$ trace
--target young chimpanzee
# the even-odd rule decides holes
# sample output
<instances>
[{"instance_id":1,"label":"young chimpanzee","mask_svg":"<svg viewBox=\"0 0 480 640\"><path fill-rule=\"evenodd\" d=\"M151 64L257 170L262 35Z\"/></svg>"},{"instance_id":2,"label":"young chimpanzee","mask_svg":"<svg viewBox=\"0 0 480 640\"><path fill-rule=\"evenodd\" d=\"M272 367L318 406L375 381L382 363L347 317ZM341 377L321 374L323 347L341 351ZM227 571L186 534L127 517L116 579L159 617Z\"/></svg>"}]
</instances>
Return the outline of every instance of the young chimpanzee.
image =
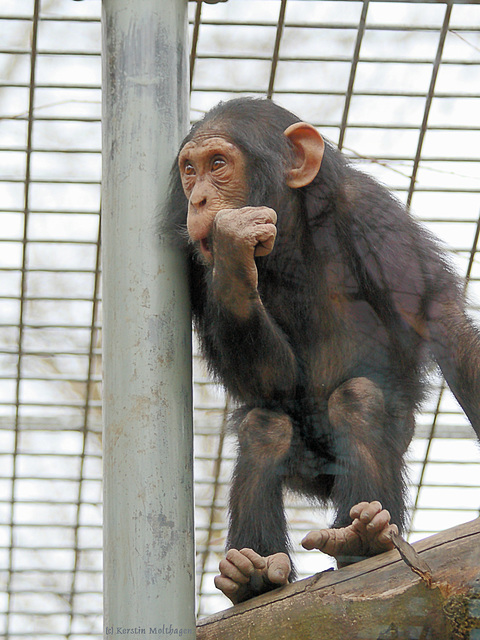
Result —
<instances>
[{"instance_id":1,"label":"young chimpanzee","mask_svg":"<svg viewBox=\"0 0 480 640\"><path fill-rule=\"evenodd\" d=\"M476 431L480 435L480 335L465 314L462 290L435 241L419 226L385 188L357 170L312 127L269 100L238 99L218 105L194 126L182 144L173 172L166 214L167 228L183 240L190 259L191 298L195 324L209 368L239 403L231 421L238 438L238 453L230 495L230 524L226 555L215 584L235 603L293 579L282 495L284 487L334 505L337 515L332 529L309 533L302 543L307 549L318 548L336 557L341 565L391 548L390 531L405 524L404 455L414 432L414 415L423 395L427 345Z\"/></svg>"}]
</instances>

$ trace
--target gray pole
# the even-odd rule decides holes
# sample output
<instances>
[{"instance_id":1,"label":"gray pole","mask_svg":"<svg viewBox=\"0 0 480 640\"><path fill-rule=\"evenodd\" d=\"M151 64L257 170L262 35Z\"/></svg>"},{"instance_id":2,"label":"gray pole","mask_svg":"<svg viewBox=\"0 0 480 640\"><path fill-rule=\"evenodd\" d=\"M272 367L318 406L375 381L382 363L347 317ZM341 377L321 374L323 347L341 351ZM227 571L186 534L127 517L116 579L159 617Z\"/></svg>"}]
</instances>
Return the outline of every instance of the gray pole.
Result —
<instances>
[{"instance_id":1,"label":"gray pole","mask_svg":"<svg viewBox=\"0 0 480 640\"><path fill-rule=\"evenodd\" d=\"M106 638L195 637L194 598L194 556L192 477L191 331L185 263L175 249L157 238L157 216L166 193L169 169L187 124L187 0L103 0L103 236L104 464L104 556L105 608L104 633Z\"/></svg>"}]
</instances>

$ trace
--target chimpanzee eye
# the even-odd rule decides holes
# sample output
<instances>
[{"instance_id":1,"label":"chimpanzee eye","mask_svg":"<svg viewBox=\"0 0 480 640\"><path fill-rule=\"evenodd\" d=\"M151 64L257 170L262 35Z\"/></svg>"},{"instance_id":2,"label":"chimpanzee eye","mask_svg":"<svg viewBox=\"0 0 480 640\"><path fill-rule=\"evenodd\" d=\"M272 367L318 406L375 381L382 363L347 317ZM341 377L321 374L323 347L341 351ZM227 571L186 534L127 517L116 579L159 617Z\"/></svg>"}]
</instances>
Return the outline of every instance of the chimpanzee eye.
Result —
<instances>
[{"instance_id":1,"label":"chimpanzee eye","mask_svg":"<svg viewBox=\"0 0 480 640\"><path fill-rule=\"evenodd\" d=\"M185 175L190 176L194 176L195 174L195 170L193 166L190 162L186 161L184 165L184 171Z\"/></svg>"},{"instance_id":2,"label":"chimpanzee eye","mask_svg":"<svg viewBox=\"0 0 480 640\"><path fill-rule=\"evenodd\" d=\"M215 171L222 168L226 165L226 160L222 157L215 157L212 162L212 171Z\"/></svg>"}]
</instances>

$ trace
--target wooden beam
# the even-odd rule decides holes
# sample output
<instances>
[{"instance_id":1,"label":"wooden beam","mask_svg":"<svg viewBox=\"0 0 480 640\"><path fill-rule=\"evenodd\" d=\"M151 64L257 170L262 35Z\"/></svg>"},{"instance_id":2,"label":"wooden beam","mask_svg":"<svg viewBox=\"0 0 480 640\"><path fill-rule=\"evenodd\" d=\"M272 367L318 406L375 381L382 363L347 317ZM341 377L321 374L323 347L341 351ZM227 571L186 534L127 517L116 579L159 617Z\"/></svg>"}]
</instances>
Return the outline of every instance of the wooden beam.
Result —
<instances>
[{"instance_id":1,"label":"wooden beam","mask_svg":"<svg viewBox=\"0 0 480 640\"><path fill-rule=\"evenodd\" d=\"M257 640L379 640L387 639L412 640L480 640L480 518L418 542L412 545L421 558L420 567L428 565L432 576L422 576L422 570L415 572L415 552L404 560L396 549L336 571L326 571L243 603L202 620L197 624L197 640L243 640L249 638Z\"/></svg>"}]
</instances>

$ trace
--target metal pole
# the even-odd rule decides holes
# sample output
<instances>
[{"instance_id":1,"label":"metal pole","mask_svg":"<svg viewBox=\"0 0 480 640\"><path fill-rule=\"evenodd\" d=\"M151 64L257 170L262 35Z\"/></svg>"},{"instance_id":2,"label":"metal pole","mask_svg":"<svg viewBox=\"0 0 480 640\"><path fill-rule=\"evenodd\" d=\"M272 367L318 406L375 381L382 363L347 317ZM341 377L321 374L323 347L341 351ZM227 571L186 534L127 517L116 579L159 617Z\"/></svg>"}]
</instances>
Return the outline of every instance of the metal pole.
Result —
<instances>
[{"instance_id":1,"label":"metal pole","mask_svg":"<svg viewBox=\"0 0 480 640\"><path fill-rule=\"evenodd\" d=\"M105 638L195 637L194 598L194 556L192 476L191 331L185 262L176 250L157 237L158 214L166 192L169 171L178 143L187 126L187 0L103 0L103 236L104 464L104 522Z\"/></svg>"}]
</instances>

